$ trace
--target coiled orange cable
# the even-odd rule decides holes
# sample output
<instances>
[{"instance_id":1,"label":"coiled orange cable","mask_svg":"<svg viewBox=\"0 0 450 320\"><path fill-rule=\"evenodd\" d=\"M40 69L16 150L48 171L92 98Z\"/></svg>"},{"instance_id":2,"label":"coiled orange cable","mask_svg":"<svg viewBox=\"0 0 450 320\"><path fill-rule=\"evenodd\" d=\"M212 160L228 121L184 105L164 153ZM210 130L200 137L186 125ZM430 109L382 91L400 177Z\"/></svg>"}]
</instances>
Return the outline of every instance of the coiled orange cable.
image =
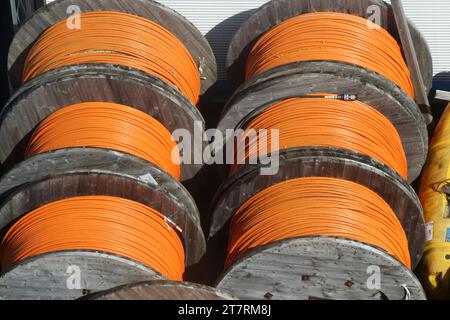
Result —
<instances>
[{"instance_id":1,"label":"coiled orange cable","mask_svg":"<svg viewBox=\"0 0 450 320\"><path fill-rule=\"evenodd\" d=\"M180 158L172 159L172 151L178 148L169 131L157 120L143 112L133 108L118 104L102 102L91 102L77 104L65 107L55 112L42 121L36 129L29 142L26 152L26 157L31 157L38 154L53 150L71 147L96 147L125 152L147 160L169 173L176 179L180 180ZM175 156L180 153L173 152Z\"/></svg>"},{"instance_id":2,"label":"coiled orange cable","mask_svg":"<svg viewBox=\"0 0 450 320\"><path fill-rule=\"evenodd\" d=\"M246 127L246 132L239 141L238 148L246 151L238 154L237 164L246 163L250 159L256 159L261 150L271 153L279 150L272 150L270 130L279 129L279 146L281 150L296 147L318 146L342 148L363 154L374 158L396 170L401 176L407 179L408 165L401 139L396 129L388 119L377 110L359 101L347 101L318 98L295 98L282 101L271 107L249 122ZM270 134L262 135L260 129L268 129ZM268 145L261 149L262 144ZM245 155L245 159L241 158Z\"/></svg>"},{"instance_id":3,"label":"coiled orange cable","mask_svg":"<svg viewBox=\"0 0 450 320\"><path fill-rule=\"evenodd\" d=\"M330 12L318 12L314 13L304 14L287 20L274 27L260 38L251 50L247 65L246 78L250 79L255 75L278 66L294 62L321 60L344 62L353 64L376 72L390 79L407 93L414 98L414 90L409 71L402 54L401 48L394 38L383 28L374 28L373 23L363 18L349 14Z\"/></svg>"},{"instance_id":4,"label":"coiled orange cable","mask_svg":"<svg viewBox=\"0 0 450 320\"><path fill-rule=\"evenodd\" d=\"M86 250L99 251L123 256L142 263L172 280L179 281L183 279L185 252L179 236L172 225L167 222L162 214L142 204L120 198L104 196L86 196L67 199L48 204L27 214L16 222L3 238L0 247L0 255L2 270L7 271L16 264L29 258L41 254L61 251L76 250Z\"/></svg>"},{"instance_id":5,"label":"coiled orange cable","mask_svg":"<svg viewBox=\"0 0 450 320\"><path fill-rule=\"evenodd\" d=\"M280 183L258 193L241 206L232 219L226 267L230 266L251 249L263 246L280 240L308 236L334 236L358 241L384 249L411 269L411 263L406 235L398 219L388 204L374 192L358 184L349 181L331 178L318 178L313 177L290 180Z\"/></svg>"},{"instance_id":6,"label":"coiled orange cable","mask_svg":"<svg viewBox=\"0 0 450 320\"><path fill-rule=\"evenodd\" d=\"M110 63L132 67L156 76L175 86L187 96L194 104L198 103L200 91L200 74L196 63L188 50L181 41L169 31L161 26L149 20L131 14L116 12L101 11L82 13L80 17L81 29L68 29L64 19L44 32L31 49L27 57L24 68L23 81L26 82L40 74L63 66L87 63Z\"/></svg>"}]
</instances>

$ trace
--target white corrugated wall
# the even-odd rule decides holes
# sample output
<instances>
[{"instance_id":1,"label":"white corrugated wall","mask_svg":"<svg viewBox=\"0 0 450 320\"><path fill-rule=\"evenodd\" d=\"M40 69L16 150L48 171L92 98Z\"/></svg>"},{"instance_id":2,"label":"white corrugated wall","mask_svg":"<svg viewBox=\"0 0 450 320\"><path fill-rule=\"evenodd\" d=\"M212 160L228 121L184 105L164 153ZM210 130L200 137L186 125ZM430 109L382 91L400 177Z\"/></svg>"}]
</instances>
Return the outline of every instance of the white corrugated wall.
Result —
<instances>
[{"instance_id":1,"label":"white corrugated wall","mask_svg":"<svg viewBox=\"0 0 450 320\"><path fill-rule=\"evenodd\" d=\"M224 66L228 44L235 31L239 26L248 16L252 10L257 8L267 2L267 0L158 0L162 3L176 10L182 14L197 26L210 42L217 57L221 78L225 77ZM403 2L407 15L423 33L429 44L432 52L434 63L434 74L444 71L450 71L450 0L404 0Z\"/></svg>"},{"instance_id":2,"label":"white corrugated wall","mask_svg":"<svg viewBox=\"0 0 450 320\"><path fill-rule=\"evenodd\" d=\"M223 70L228 43L234 32L239 26L241 22L245 20L251 10L257 8L267 2L267 0L160 0L160 2L176 10L185 16L198 27L203 34L205 34L214 50L218 61L221 78L223 78L225 74ZM403 0L406 13L424 35L430 45L433 56L435 74L442 71L450 71L450 0Z\"/></svg>"}]
</instances>

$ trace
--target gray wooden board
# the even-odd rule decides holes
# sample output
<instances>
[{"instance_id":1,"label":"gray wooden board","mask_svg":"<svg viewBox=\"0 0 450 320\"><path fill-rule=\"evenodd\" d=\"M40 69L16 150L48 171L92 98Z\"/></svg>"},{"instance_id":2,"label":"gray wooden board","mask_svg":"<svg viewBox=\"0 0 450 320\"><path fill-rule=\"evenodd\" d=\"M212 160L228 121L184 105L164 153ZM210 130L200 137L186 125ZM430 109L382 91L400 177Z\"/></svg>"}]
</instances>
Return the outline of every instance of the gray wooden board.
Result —
<instances>
[{"instance_id":1,"label":"gray wooden board","mask_svg":"<svg viewBox=\"0 0 450 320\"><path fill-rule=\"evenodd\" d=\"M329 237L304 237L284 240L255 249L249 252L228 269L220 278L217 285L218 289L235 296L240 299L253 299L261 300L269 298L275 300L308 300L313 298L339 300L380 300L384 299L395 300L425 300L426 296L420 283L411 271L387 253L375 247L345 239ZM371 278L373 266L380 268L381 286L375 289L369 288L368 283L372 284Z\"/></svg>"},{"instance_id":2,"label":"gray wooden board","mask_svg":"<svg viewBox=\"0 0 450 320\"><path fill-rule=\"evenodd\" d=\"M203 93L214 84L217 78L217 67L215 57L209 44L197 28L184 17L175 11L163 5L151 0L57 0L36 11L33 15L17 32L11 44L8 59L8 67L10 79L13 88L17 88L21 83L24 61L32 45L42 33L44 31L56 23L68 17L67 10L69 6L74 5L78 6L82 12L103 11L113 11L129 13L146 18L159 24L171 32L181 40L189 51L201 70L202 86L201 92Z\"/></svg>"},{"instance_id":3,"label":"gray wooden board","mask_svg":"<svg viewBox=\"0 0 450 320\"><path fill-rule=\"evenodd\" d=\"M139 263L120 256L99 252L81 251L62 251L36 256L19 263L9 271L0 276L0 299L9 300L73 300L92 293L106 290L130 283L164 279L164 277L153 270ZM73 288L74 283L70 276L77 275L80 270L81 288Z\"/></svg>"},{"instance_id":4,"label":"gray wooden board","mask_svg":"<svg viewBox=\"0 0 450 320\"><path fill-rule=\"evenodd\" d=\"M426 161L428 149L428 131L423 117L416 103L405 93L386 78L371 71L353 65L336 62L315 61L311 62L299 62L275 68L257 76L240 87L229 101L225 107L218 127L223 133L227 129L245 126L244 120L251 115L255 116L276 103L288 98L315 93L327 92L341 94L349 93L358 95L358 99L376 109L388 118L396 128L401 138L408 161L408 178L411 183L419 176Z\"/></svg>"},{"instance_id":5,"label":"gray wooden board","mask_svg":"<svg viewBox=\"0 0 450 320\"><path fill-rule=\"evenodd\" d=\"M23 86L12 96L0 114L0 162L7 168L21 160L28 137L39 123L52 113L68 105L85 102L109 102L121 104L136 108L150 115L159 121L172 133L177 129L186 129L192 135L192 146L191 157L202 150L202 144L194 144L195 130L203 132L205 124L199 110L178 90L155 77L137 70L116 65L98 64L85 64L65 67L46 73L34 79ZM182 164L181 180L185 181L193 178L202 169L202 164Z\"/></svg>"},{"instance_id":6,"label":"gray wooden board","mask_svg":"<svg viewBox=\"0 0 450 320\"><path fill-rule=\"evenodd\" d=\"M280 160L279 171L274 175L260 175L261 165L243 165L226 180L219 189L213 202L212 220L209 238L214 237L221 229L226 228L235 212L249 199L261 191L281 182L293 179L307 177L325 177L343 179L363 185L381 196L396 214L405 231L409 244L412 264L415 268L422 257L425 243L425 224L422 207L417 195L411 187L406 183L391 169L373 159L351 152L330 148L300 148L296 149L290 149L280 152Z\"/></svg>"},{"instance_id":7,"label":"gray wooden board","mask_svg":"<svg viewBox=\"0 0 450 320\"><path fill-rule=\"evenodd\" d=\"M399 41L398 31L394 16L390 5L381 0L276 0L267 3L253 13L241 26L232 39L228 52L227 63L230 78L232 82L238 85L244 81L244 72L247 58L251 48L260 36L276 25L288 19L303 13L326 11L348 13L366 18L370 17L374 13L367 9L374 4L381 9L381 26L388 30ZM424 37L413 24L409 22L411 33L417 54L420 67L427 91L431 89L433 74L433 63L430 49Z\"/></svg>"},{"instance_id":8,"label":"gray wooden board","mask_svg":"<svg viewBox=\"0 0 450 320\"><path fill-rule=\"evenodd\" d=\"M135 283L122 286L88 296L82 299L85 300L186 300L190 301L199 300L235 300L229 295L221 292L213 288L196 284L184 282L176 282L160 280L161 281L152 281L140 283Z\"/></svg>"},{"instance_id":9,"label":"gray wooden board","mask_svg":"<svg viewBox=\"0 0 450 320\"><path fill-rule=\"evenodd\" d=\"M181 236L184 244L186 255L186 265L190 266L198 262L203 256L206 250L206 245L197 208L192 198L183 186L158 168L147 162L131 155L102 149L90 148L72 148L41 154L26 160L15 167L0 179L0 198L3 202L0 206L0 229L7 227L11 222L33 210L52 202L77 196L98 195L106 195L120 197L142 203L160 212L182 229Z\"/></svg>"}]
</instances>

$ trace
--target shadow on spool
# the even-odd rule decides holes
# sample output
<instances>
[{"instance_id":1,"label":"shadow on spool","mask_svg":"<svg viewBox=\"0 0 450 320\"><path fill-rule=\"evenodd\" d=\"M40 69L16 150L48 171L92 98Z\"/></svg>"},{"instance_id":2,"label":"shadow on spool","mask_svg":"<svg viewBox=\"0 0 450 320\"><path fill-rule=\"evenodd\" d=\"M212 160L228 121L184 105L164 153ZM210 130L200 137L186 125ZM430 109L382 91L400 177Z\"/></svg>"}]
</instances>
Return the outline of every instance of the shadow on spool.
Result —
<instances>
[{"instance_id":1,"label":"shadow on spool","mask_svg":"<svg viewBox=\"0 0 450 320\"><path fill-rule=\"evenodd\" d=\"M317 236L284 240L251 250L220 277L217 288L243 299L263 299L269 297L276 299L307 299L311 298L342 299L380 299L385 296L393 300L405 299L405 289L401 286L406 283L412 299L424 299L425 295L419 282L410 270L385 251L376 247L347 239ZM217 194L214 204L213 219L210 236L216 243L218 236L225 243L230 220L238 208L257 193L269 187L286 180L307 177L327 177L343 179L361 184L380 195L393 209L402 225L408 238L413 268L417 265L422 256L425 240L425 227L422 209L419 199L412 188L407 184L390 168L370 158L351 152L330 148L298 148L280 152L280 170L275 176L260 176L261 165L243 165L224 182ZM381 270L381 290L370 290L366 284L370 275L367 270L371 266L379 266Z\"/></svg>"},{"instance_id":2,"label":"shadow on spool","mask_svg":"<svg viewBox=\"0 0 450 320\"><path fill-rule=\"evenodd\" d=\"M258 115L271 106L283 100L309 94L329 92L340 94L356 94L359 100L373 107L387 117L396 128L401 138L408 161L408 172L409 182L413 182L420 174L426 160L428 149L428 134L426 124L418 106L411 97L385 77L374 72L349 64L339 62L317 61L307 61L284 65L257 75L238 89L225 107L218 128L223 132L230 128L242 128L249 119Z\"/></svg>"},{"instance_id":3,"label":"shadow on spool","mask_svg":"<svg viewBox=\"0 0 450 320\"><path fill-rule=\"evenodd\" d=\"M180 234L186 253L186 268L196 264L204 254L206 245L196 205L190 195L182 185L160 169L142 159L128 154L98 148L70 148L42 154L26 160L15 167L0 180L0 197L2 201L0 208L0 229L5 229L22 216L46 204L60 200L79 196L96 195L116 196L138 202L157 210L182 229ZM101 291L124 284L152 279L159 279L163 277L148 267L124 257L102 252L74 250L74 251L55 252L33 257L18 264L0 277L0 297L10 299L76 299L88 293ZM81 290L71 290L67 287L68 267L74 265L80 267L83 281Z\"/></svg>"},{"instance_id":4,"label":"shadow on spool","mask_svg":"<svg viewBox=\"0 0 450 320\"><path fill-rule=\"evenodd\" d=\"M156 77L135 69L109 64L84 64L64 67L47 72L30 81L23 86L12 96L0 115L0 162L4 164L4 169L8 169L23 159L23 154L30 135L38 124L52 113L69 105L85 102L109 102L121 104L133 107L150 115L163 124L171 133L178 129L185 129L190 132L193 141L195 131L203 132L205 126L204 121L197 107L192 104L179 90ZM201 169L203 165L194 165L182 164L181 171L181 181L187 184L194 178ZM195 144L192 140L192 145L198 149L192 148L192 156L197 152L202 152L201 145Z\"/></svg>"},{"instance_id":5,"label":"shadow on spool","mask_svg":"<svg viewBox=\"0 0 450 320\"><path fill-rule=\"evenodd\" d=\"M125 285L120 287L90 295L81 299L84 300L186 300L190 301L203 300L235 300L234 298L226 294L220 292L212 288L196 284L184 282L158 281L150 281L146 282Z\"/></svg>"},{"instance_id":6,"label":"shadow on spool","mask_svg":"<svg viewBox=\"0 0 450 320\"><path fill-rule=\"evenodd\" d=\"M398 31L391 5L381 0L323 0L319 1L311 0L272 0L259 8L243 23L232 39L228 52L227 65L230 80L236 85L241 84L244 80L244 73L246 61L251 48L260 36L276 25L292 17L305 13L329 11L351 14L365 18L371 18L374 14L373 5L380 10L380 25L391 33L391 34L400 44ZM417 54L420 67L428 93L432 85L433 67L431 52L429 47L424 37L410 21L409 26Z\"/></svg>"},{"instance_id":7,"label":"shadow on spool","mask_svg":"<svg viewBox=\"0 0 450 320\"><path fill-rule=\"evenodd\" d=\"M201 94L205 93L215 82L217 78L217 69L215 57L208 42L196 27L184 17L175 11L157 2L150 0L57 0L36 11L33 15L17 32L11 44L8 59L8 67L11 84L13 88L18 88L21 83L24 61L32 45L45 30L60 21L68 18L67 10L71 6L78 6L82 12L103 11L107 11L124 12L136 15L157 23L167 29L177 37L186 47L190 52L193 58L197 63L201 72L202 84Z\"/></svg>"}]
</instances>

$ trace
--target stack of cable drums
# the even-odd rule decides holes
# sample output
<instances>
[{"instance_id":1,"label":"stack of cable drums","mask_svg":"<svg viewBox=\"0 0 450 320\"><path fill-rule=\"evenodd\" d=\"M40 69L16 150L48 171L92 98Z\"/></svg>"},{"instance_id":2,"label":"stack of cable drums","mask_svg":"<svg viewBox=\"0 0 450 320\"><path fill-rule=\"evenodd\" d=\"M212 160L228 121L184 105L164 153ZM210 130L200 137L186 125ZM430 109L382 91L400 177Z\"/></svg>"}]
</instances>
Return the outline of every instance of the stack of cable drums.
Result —
<instances>
[{"instance_id":1,"label":"stack of cable drums","mask_svg":"<svg viewBox=\"0 0 450 320\"><path fill-rule=\"evenodd\" d=\"M210 237L228 237L228 246L224 272L217 283L219 289L244 299L425 299L425 294L413 272L423 253L425 230L422 208L417 196L409 184L418 177L425 162L428 143L426 121L414 99L414 88L399 44L390 6L381 1L272 1L260 8L240 27L231 44L228 59L229 74L233 82L242 84L226 106L219 126L220 130L239 129L245 133L238 137L236 162L216 196ZM418 31L411 28L420 57L425 80L429 86L431 60L428 48ZM266 161L254 161L269 154L279 158L279 169L268 174ZM366 19L375 6L379 10L382 29ZM272 139L270 130L279 132Z\"/></svg>"},{"instance_id":2,"label":"stack of cable drums","mask_svg":"<svg viewBox=\"0 0 450 320\"><path fill-rule=\"evenodd\" d=\"M205 252L206 246L197 207L184 185L195 177L202 166L180 163L180 153L171 133L176 129L195 130L204 130L204 121L196 105L201 95L215 82L216 74L215 60L210 47L199 31L182 16L160 4L149 0L79 1L58 0L37 11L17 33L11 46L8 62L11 86L18 89L3 109L0 119L0 160L6 173L0 180L0 226L2 230L0 294L1 299L71 299L126 284L158 279L183 280L186 268L198 262ZM69 17L75 26L67 21L68 6L79 6L81 15Z\"/></svg>"}]
</instances>

